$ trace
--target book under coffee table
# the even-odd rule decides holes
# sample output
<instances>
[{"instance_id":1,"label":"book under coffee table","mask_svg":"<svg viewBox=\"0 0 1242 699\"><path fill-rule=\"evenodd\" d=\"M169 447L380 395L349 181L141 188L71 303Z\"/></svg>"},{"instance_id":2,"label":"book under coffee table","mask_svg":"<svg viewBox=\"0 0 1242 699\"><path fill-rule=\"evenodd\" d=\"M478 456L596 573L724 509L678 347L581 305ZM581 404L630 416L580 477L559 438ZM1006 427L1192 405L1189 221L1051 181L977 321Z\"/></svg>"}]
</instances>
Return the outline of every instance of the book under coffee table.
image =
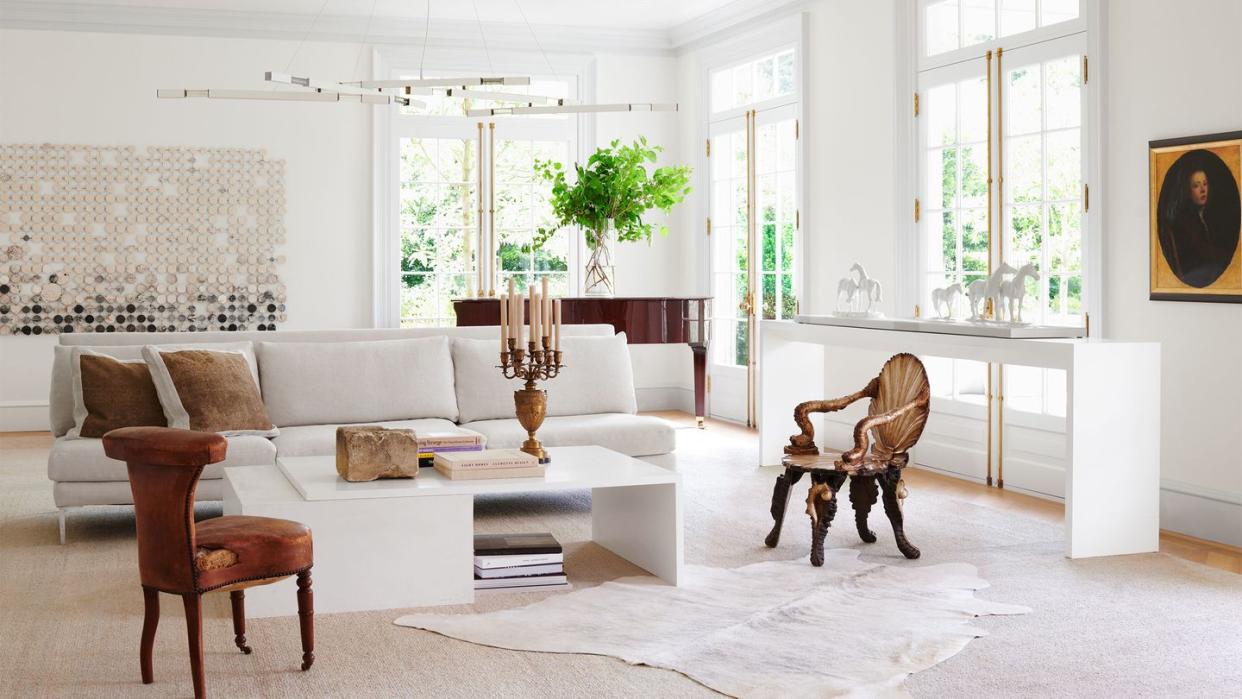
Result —
<instances>
[{"instance_id":1,"label":"book under coffee table","mask_svg":"<svg viewBox=\"0 0 1242 699\"><path fill-rule=\"evenodd\" d=\"M334 456L281 458L276 466L226 467L224 482L224 513L286 518L308 524L314 536L314 588L316 612L324 613L471 603L474 599L473 563L474 495L513 494L590 489L592 493L592 540L673 585L678 585L684 561L680 477L676 472L597 446L549 448L552 459L543 478L451 480L425 467L417 478L348 483L337 476ZM247 590L247 615L255 617L295 615L294 580L289 580Z\"/></svg>"}]
</instances>

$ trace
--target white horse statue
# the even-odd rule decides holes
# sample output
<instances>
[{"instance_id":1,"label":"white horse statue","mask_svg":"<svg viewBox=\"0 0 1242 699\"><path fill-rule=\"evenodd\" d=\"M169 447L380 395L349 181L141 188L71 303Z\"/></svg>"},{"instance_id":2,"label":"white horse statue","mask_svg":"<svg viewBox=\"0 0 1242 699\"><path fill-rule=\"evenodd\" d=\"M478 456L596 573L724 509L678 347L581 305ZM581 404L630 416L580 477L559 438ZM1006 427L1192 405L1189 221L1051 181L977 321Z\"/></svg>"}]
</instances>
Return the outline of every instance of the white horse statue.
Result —
<instances>
[{"instance_id":1,"label":"white horse statue","mask_svg":"<svg viewBox=\"0 0 1242 699\"><path fill-rule=\"evenodd\" d=\"M874 302L882 302L882 288L880 282L869 277L862 265L856 262L851 266L850 271L858 274L859 278L857 282L857 287L862 297L866 299L866 306L862 312L870 313Z\"/></svg>"},{"instance_id":2,"label":"white horse statue","mask_svg":"<svg viewBox=\"0 0 1242 699\"><path fill-rule=\"evenodd\" d=\"M852 311L854 302L859 289L858 284L852 279L847 277L841 279L838 284L836 310L840 310L841 301L841 297L844 293L847 308Z\"/></svg>"},{"instance_id":3,"label":"white horse statue","mask_svg":"<svg viewBox=\"0 0 1242 699\"><path fill-rule=\"evenodd\" d=\"M958 283L954 283L944 288L937 288L933 289L931 294L933 307L939 318L952 320L959 299L963 292L962 284ZM944 304L945 312L941 313L941 305Z\"/></svg>"},{"instance_id":4,"label":"white horse statue","mask_svg":"<svg viewBox=\"0 0 1242 699\"><path fill-rule=\"evenodd\" d=\"M999 302L1000 285L1004 282L1004 275L1013 274L1017 271L1006 263L1002 263L989 277L971 282L967 288L967 295L970 301L972 320L979 320L983 318L982 311L986 309L986 300L991 298L996 315L1000 315Z\"/></svg>"},{"instance_id":5,"label":"white horse statue","mask_svg":"<svg viewBox=\"0 0 1242 699\"><path fill-rule=\"evenodd\" d=\"M1038 281L1041 277L1032 263L1026 263L1019 268L1012 279L1002 283L999 290L1001 304L996 307L999 309L1004 307L1007 311L1007 320L1011 323L1022 323L1022 308L1026 293L1026 283L1028 278Z\"/></svg>"}]
</instances>

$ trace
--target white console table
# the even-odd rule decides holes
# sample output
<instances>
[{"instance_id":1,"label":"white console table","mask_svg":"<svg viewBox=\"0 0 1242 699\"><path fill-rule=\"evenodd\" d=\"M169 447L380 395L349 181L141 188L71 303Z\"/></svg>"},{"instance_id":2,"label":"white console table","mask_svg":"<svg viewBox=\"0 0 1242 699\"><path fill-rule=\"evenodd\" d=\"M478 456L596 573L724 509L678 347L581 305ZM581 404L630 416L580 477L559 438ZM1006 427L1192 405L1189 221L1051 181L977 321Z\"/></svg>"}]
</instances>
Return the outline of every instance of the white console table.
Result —
<instances>
[{"instance_id":1,"label":"white console table","mask_svg":"<svg viewBox=\"0 0 1242 699\"><path fill-rule=\"evenodd\" d=\"M835 397L825 393L832 352L843 348L933 356L1066 370L1067 375L1065 504L1066 556L1077 558L1158 551L1160 447L1160 348L1159 343L1074 339L1017 339L793 323L789 321L762 321L759 336L758 411L762 465L779 464L784 446L795 429L792 421L793 409L801 401ZM859 387L875 375L857 376Z\"/></svg>"}]
</instances>

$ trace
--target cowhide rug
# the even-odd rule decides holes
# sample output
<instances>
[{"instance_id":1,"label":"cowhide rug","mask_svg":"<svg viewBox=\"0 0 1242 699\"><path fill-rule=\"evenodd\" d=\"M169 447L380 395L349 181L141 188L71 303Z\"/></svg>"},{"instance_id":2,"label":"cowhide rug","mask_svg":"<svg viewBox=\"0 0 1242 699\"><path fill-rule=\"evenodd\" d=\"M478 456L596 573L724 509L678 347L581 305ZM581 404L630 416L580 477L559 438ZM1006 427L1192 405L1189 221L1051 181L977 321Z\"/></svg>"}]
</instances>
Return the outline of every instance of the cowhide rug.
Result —
<instances>
[{"instance_id":1,"label":"cowhide rug","mask_svg":"<svg viewBox=\"0 0 1242 699\"><path fill-rule=\"evenodd\" d=\"M903 696L903 678L951 657L986 632L970 623L975 616L1029 613L1030 609L976 598L973 593L988 586L972 565L957 563L899 567L860 561L856 550L828 550L824 567L814 568L805 560L756 563L731 570L687 565L684 584L673 588L652 577L632 577L549 597L525 607L480 614L410 614L394 621L399 625L423 629L473 643L514 650L607 655L632 663L674 670L716 691L739 697L826 696L853 694Z\"/></svg>"}]
</instances>

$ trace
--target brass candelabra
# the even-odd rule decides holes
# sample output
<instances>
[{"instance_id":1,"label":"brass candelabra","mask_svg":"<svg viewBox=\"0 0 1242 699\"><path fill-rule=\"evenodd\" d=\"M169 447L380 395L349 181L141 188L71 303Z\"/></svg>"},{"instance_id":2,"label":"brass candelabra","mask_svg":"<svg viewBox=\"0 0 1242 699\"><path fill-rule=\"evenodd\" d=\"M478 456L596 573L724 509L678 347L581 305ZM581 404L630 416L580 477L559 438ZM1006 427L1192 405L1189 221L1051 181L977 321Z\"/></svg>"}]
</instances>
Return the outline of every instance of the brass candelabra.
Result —
<instances>
[{"instance_id":1,"label":"brass candelabra","mask_svg":"<svg viewBox=\"0 0 1242 699\"><path fill-rule=\"evenodd\" d=\"M546 390L537 389L537 381L554 379L563 367L561 350L551 348L548 337L544 336L540 344L533 340L528 341L526 350L518 347L515 338L509 337L507 341L507 351L500 353L500 368L506 379L520 379L526 382L524 388L513 392L517 418L528 435L520 450L536 457L541 464L550 462L550 458L535 434L546 417L547 395Z\"/></svg>"}]
</instances>

